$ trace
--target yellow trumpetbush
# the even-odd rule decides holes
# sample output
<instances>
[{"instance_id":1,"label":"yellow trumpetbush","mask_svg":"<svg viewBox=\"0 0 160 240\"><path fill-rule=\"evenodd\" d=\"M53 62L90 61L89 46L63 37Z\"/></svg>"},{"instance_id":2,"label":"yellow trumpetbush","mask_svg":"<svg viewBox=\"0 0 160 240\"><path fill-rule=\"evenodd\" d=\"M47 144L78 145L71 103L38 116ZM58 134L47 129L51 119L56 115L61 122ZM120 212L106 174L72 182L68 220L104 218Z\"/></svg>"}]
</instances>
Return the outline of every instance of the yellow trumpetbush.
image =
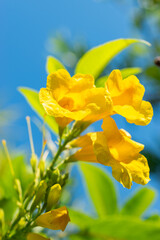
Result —
<instances>
[{"instance_id":1,"label":"yellow trumpetbush","mask_svg":"<svg viewBox=\"0 0 160 240\"><path fill-rule=\"evenodd\" d=\"M40 89L39 95L40 101L44 108L47 114L55 117L59 125L63 127L73 120L79 121L83 120L84 121L90 121L92 122L98 120L111 113L112 109L112 102L109 93L103 88L96 88L94 84L94 79L92 75L86 74L77 74L72 77L70 75L66 70L61 69L51 74L47 77L47 87Z\"/></svg>"},{"instance_id":2,"label":"yellow trumpetbush","mask_svg":"<svg viewBox=\"0 0 160 240\"><path fill-rule=\"evenodd\" d=\"M65 206L45 213L39 216L35 221L37 225L42 227L47 228L54 230L60 230L64 231L67 225L70 220L67 208Z\"/></svg>"},{"instance_id":3,"label":"yellow trumpetbush","mask_svg":"<svg viewBox=\"0 0 160 240\"><path fill-rule=\"evenodd\" d=\"M27 240L51 240L48 238L46 238L39 234L35 233L29 233L27 236Z\"/></svg>"},{"instance_id":4,"label":"yellow trumpetbush","mask_svg":"<svg viewBox=\"0 0 160 240\"><path fill-rule=\"evenodd\" d=\"M142 100L144 95L145 89L136 76L132 75L127 78L123 80L122 77L121 73L119 70L115 70L113 71L112 71L107 80L105 86L106 90L110 93L113 103L113 113L116 113L121 115L126 118L126 120L130 123L134 123L138 125L147 125L151 120L153 115L153 111L152 107L150 103Z\"/></svg>"},{"instance_id":5,"label":"yellow trumpetbush","mask_svg":"<svg viewBox=\"0 0 160 240\"><path fill-rule=\"evenodd\" d=\"M133 181L139 184L147 184L149 180L149 169L147 159L140 153L143 149L145 147L141 144L132 140L130 134L123 129L119 130L115 122L110 116L104 119L102 126L103 132L99 132L89 133L87 135L79 137L79 138L71 142L71 147L81 147L78 151L70 157L69 161L82 161L100 163L104 165L112 167L112 174L115 179L120 182L123 186L127 188L131 188L132 182Z\"/></svg>"}]
</instances>

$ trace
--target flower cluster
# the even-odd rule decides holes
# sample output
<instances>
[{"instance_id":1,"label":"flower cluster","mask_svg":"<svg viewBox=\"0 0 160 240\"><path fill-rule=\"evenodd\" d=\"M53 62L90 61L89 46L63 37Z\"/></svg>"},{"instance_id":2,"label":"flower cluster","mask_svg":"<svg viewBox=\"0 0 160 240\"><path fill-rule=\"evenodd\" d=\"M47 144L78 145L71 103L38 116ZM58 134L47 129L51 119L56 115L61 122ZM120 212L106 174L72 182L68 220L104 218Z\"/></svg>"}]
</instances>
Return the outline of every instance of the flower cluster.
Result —
<instances>
[{"instance_id":1,"label":"flower cluster","mask_svg":"<svg viewBox=\"0 0 160 240\"><path fill-rule=\"evenodd\" d=\"M74 155L70 156L69 161L83 161L100 163L104 165L112 167L112 173L116 180L123 184L124 187L130 188L132 184L132 181L142 184L146 184L149 180L149 168L146 158L140 153L144 147L143 145L132 140L130 134L123 129L119 130L118 129L115 122L110 116L114 114L119 114L126 118L129 123L134 123L138 125L146 125L151 121L153 114L153 110L151 104L143 99L145 89L140 83L136 76L130 76L123 80L120 70L113 70L107 80L104 88L96 88L94 84L94 79L91 75L85 74L77 74L71 77L67 71L63 69L61 69L49 75L47 79L47 87L41 89L39 94L40 100L47 114L54 116L59 126L64 127L74 120L76 121L92 123L103 118L103 122L102 126L103 132L96 132L81 136L70 142L70 147L76 147L80 148Z\"/></svg>"},{"instance_id":2,"label":"flower cluster","mask_svg":"<svg viewBox=\"0 0 160 240\"><path fill-rule=\"evenodd\" d=\"M127 188L131 188L132 182L133 181L139 184L147 184L149 180L149 168L147 160L140 152L143 150L144 146L141 144L132 140L130 134L123 129L119 130L115 122L111 116L115 114L119 114L126 118L129 123L134 123L138 125L146 125L151 121L153 114L153 110L151 104L143 100L143 96L145 90L137 78L133 75L123 80L120 70L114 70L110 75L106 81L105 87L97 88L94 83L94 79L92 75L86 74L76 74L72 78L66 70L61 69L47 76L47 87L40 90L39 95L40 101L48 115L54 116L62 133L67 125L72 126L68 138L64 138L63 147L61 145L61 150L66 147L78 149L67 158L66 162L83 161L97 163L112 167L112 173L114 178ZM59 229L64 230L69 220L67 209L62 207L45 213L39 216L35 222L40 226L52 229ZM84 129L94 122L103 119L102 132L92 132L82 136L80 135ZM52 199L51 192L48 198ZM73 125L69 123L76 121ZM57 186L53 189L58 189ZM51 204L48 209L51 209Z\"/></svg>"}]
</instances>

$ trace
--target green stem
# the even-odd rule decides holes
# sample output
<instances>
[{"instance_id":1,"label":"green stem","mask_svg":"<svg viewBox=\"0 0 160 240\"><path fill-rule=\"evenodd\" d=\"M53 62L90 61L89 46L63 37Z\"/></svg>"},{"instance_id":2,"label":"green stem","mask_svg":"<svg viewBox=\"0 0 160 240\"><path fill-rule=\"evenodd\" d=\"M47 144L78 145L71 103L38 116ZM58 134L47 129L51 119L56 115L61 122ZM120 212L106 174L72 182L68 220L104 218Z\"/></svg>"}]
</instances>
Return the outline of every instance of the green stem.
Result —
<instances>
[{"instance_id":1,"label":"green stem","mask_svg":"<svg viewBox=\"0 0 160 240\"><path fill-rule=\"evenodd\" d=\"M52 170L53 170L55 164L58 158L63 151L65 147L70 140L67 138L66 138L62 145L60 145L58 150L49 168Z\"/></svg>"}]
</instances>

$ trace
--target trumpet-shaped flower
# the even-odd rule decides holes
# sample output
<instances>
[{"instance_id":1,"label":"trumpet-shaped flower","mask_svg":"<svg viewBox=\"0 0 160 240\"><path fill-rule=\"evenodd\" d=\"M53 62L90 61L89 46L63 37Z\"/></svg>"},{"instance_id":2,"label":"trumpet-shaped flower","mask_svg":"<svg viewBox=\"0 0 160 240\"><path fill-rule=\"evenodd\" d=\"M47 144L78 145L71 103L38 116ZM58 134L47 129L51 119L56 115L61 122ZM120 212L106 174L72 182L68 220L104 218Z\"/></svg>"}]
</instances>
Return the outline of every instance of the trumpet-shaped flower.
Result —
<instances>
[{"instance_id":1,"label":"trumpet-shaped flower","mask_svg":"<svg viewBox=\"0 0 160 240\"><path fill-rule=\"evenodd\" d=\"M48 115L54 116L59 125L63 127L73 120L80 121L90 121L92 122L100 119L110 114L112 110L112 102L109 93L103 88L96 88L94 84L94 79L92 75L84 74L77 74L71 77L67 71L63 69L61 69L49 75L47 79L47 87L41 89L39 95L40 101Z\"/></svg>"},{"instance_id":2,"label":"trumpet-shaped flower","mask_svg":"<svg viewBox=\"0 0 160 240\"><path fill-rule=\"evenodd\" d=\"M106 90L110 93L113 103L113 113L116 113L121 115L126 118L126 120L130 123L134 123L138 125L147 125L151 120L153 115L153 111L152 107L150 103L142 100L145 91L144 87L140 83L136 76L132 75L127 78L123 80L122 77L121 72L118 70L114 70L109 76L105 86Z\"/></svg>"},{"instance_id":3,"label":"trumpet-shaped flower","mask_svg":"<svg viewBox=\"0 0 160 240\"><path fill-rule=\"evenodd\" d=\"M45 213L41 215L36 219L36 223L37 225L42 227L47 228L54 230L60 230L64 231L67 225L70 220L67 208L65 206Z\"/></svg>"},{"instance_id":4,"label":"trumpet-shaped flower","mask_svg":"<svg viewBox=\"0 0 160 240\"><path fill-rule=\"evenodd\" d=\"M106 117L103 122L102 126L103 132L99 132L89 133L76 139L71 142L71 146L81 148L77 152L70 157L69 161L84 161L89 162L100 163L104 165L112 167L112 174L115 179L121 183L124 187L131 188L132 182L133 181L139 184L147 184L149 180L149 169L147 159L139 152L143 150L144 146L141 144L132 140L129 133L122 129L118 129L114 120L110 117Z\"/></svg>"}]
</instances>

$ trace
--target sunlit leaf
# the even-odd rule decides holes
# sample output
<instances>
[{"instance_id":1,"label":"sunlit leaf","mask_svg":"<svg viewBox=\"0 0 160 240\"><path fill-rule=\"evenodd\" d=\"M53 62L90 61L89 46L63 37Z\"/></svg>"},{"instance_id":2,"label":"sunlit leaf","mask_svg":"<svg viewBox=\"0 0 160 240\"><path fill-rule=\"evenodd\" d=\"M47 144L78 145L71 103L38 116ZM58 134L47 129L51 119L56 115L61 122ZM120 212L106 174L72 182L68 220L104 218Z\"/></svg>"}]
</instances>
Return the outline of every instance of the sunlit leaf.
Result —
<instances>
[{"instance_id":1,"label":"sunlit leaf","mask_svg":"<svg viewBox=\"0 0 160 240\"><path fill-rule=\"evenodd\" d=\"M72 209L68 209L69 211L69 215L71 219L71 222L77 225L78 227L82 229L86 228L86 226L91 225L95 223L95 219L87 215L86 214L79 211L74 210Z\"/></svg>"},{"instance_id":2,"label":"sunlit leaf","mask_svg":"<svg viewBox=\"0 0 160 240\"><path fill-rule=\"evenodd\" d=\"M70 235L69 238L71 240L85 240L83 239L92 240L99 240L101 239L92 236L88 236L87 232L85 233L86 232L82 233L77 233L73 235Z\"/></svg>"},{"instance_id":3,"label":"sunlit leaf","mask_svg":"<svg viewBox=\"0 0 160 240\"><path fill-rule=\"evenodd\" d=\"M101 218L107 216L105 215L110 215L116 213L117 211L117 198L115 188L112 181L108 175L103 170L98 167L91 165L92 164L81 163L80 166L80 170L81 168L86 184L87 188L92 200L98 214Z\"/></svg>"},{"instance_id":4,"label":"sunlit leaf","mask_svg":"<svg viewBox=\"0 0 160 240\"><path fill-rule=\"evenodd\" d=\"M34 111L35 111L43 120L45 115L45 122L55 134L56 133L58 132L58 126L54 118L55 117L53 117L46 115L45 111L42 105L40 104L39 99L38 92L32 89L20 87L19 90L21 93L25 98Z\"/></svg>"},{"instance_id":5,"label":"sunlit leaf","mask_svg":"<svg viewBox=\"0 0 160 240\"><path fill-rule=\"evenodd\" d=\"M93 225L87 227L88 231L91 235L100 237L99 238L99 239L103 239L126 240L155 240L159 240L160 232L160 223L149 221L143 221L139 219L136 219L132 217L118 216L111 216L104 220L96 220L96 223Z\"/></svg>"},{"instance_id":6,"label":"sunlit leaf","mask_svg":"<svg viewBox=\"0 0 160 240\"><path fill-rule=\"evenodd\" d=\"M61 62L54 57L52 56L48 56L47 59L46 66L46 70L48 74L50 74L58 70L59 69L64 69L65 68Z\"/></svg>"},{"instance_id":7,"label":"sunlit leaf","mask_svg":"<svg viewBox=\"0 0 160 240\"><path fill-rule=\"evenodd\" d=\"M136 75L142 72L142 69L137 67L138 68L128 68L120 69L120 70L122 74L123 79L126 78L131 75ZM95 84L97 87L103 87L105 86L105 82L107 81L108 76L104 76L99 78L98 78Z\"/></svg>"},{"instance_id":8,"label":"sunlit leaf","mask_svg":"<svg viewBox=\"0 0 160 240\"><path fill-rule=\"evenodd\" d=\"M85 214L78 212L75 211L70 209L69 213L70 211L71 222L79 227L82 233L84 233L84 239L88 239L88 236L91 236L96 239L103 240L111 239L116 240L150 240L151 238L154 240L159 240L160 230L160 222L150 220L144 221L141 220L132 216L124 216L120 215L110 216L103 219L93 219ZM80 237L78 238L71 238L77 240L81 239ZM86 232L86 237L85 235Z\"/></svg>"},{"instance_id":9,"label":"sunlit leaf","mask_svg":"<svg viewBox=\"0 0 160 240\"><path fill-rule=\"evenodd\" d=\"M133 197L128 200L123 207L121 211L121 214L125 215L129 215L140 216L146 211L151 204L155 197L155 191L151 190L153 189L145 188L141 188L137 193L133 195Z\"/></svg>"},{"instance_id":10,"label":"sunlit leaf","mask_svg":"<svg viewBox=\"0 0 160 240\"><path fill-rule=\"evenodd\" d=\"M76 68L75 72L78 73L91 74L96 78L102 73L104 69L107 65L116 55L129 46L134 43L142 43L147 45L151 45L149 43L143 40L133 39L120 39L112 41L111 41L99 46L92 49L85 53L79 61L76 67Z\"/></svg>"}]
</instances>

